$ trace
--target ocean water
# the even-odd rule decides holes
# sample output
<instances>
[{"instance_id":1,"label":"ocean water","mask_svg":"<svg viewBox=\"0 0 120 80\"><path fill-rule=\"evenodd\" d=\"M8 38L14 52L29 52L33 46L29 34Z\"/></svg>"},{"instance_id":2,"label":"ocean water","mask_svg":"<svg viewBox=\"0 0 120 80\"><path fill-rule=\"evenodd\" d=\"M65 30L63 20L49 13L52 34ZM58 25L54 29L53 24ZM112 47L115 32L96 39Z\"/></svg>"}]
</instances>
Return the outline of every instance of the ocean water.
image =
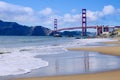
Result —
<instances>
[{"instance_id":1,"label":"ocean water","mask_svg":"<svg viewBox=\"0 0 120 80\"><path fill-rule=\"evenodd\" d=\"M112 41L114 40L110 39L79 39L63 37L61 38L50 37L30 36L0 36L0 76L15 75L27 73L32 71L33 70L40 68L46 67L46 66L50 65L48 61L41 58L37 58L36 56L50 55L57 54L68 53L68 50L65 48L76 47L87 47L98 46L99 42ZM114 64L116 63L112 63L110 64ZM94 66L93 68L95 68ZM94 59L93 60L94 62Z\"/></svg>"}]
</instances>

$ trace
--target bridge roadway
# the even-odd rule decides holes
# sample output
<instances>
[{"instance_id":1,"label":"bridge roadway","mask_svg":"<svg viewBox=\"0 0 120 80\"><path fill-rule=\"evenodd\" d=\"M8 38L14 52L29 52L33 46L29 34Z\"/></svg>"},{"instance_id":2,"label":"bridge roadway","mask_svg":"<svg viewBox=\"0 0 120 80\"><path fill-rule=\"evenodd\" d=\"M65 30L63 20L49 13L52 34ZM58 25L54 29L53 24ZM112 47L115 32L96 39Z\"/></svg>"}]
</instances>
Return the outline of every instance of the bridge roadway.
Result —
<instances>
[{"instance_id":1,"label":"bridge roadway","mask_svg":"<svg viewBox=\"0 0 120 80\"><path fill-rule=\"evenodd\" d=\"M87 27L70 27L70 28L61 28L61 29L57 29L57 31L62 31L62 30L73 30L73 29L82 29L82 28L87 28L88 29L89 28L89 29L97 29L98 27L103 27L103 26L87 26ZM105 29L106 27L110 29L111 28L114 29L114 28L118 28L118 27L108 27L108 26L104 26ZM120 27L119 28L120 28Z\"/></svg>"}]
</instances>

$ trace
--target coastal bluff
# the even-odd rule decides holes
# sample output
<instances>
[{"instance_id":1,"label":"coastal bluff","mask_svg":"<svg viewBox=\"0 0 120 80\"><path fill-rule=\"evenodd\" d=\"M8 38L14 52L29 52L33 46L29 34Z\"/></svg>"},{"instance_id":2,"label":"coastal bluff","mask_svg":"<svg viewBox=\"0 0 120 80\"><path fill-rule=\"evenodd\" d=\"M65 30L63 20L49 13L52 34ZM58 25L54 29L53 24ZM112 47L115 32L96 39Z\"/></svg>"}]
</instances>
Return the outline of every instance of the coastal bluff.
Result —
<instances>
[{"instance_id":1,"label":"coastal bluff","mask_svg":"<svg viewBox=\"0 0 120 80\"><path fill-rule=\"evenodd\" d=\"M49 29L42 26L38 26L30 27L32 26L21 25L15 22L7 22L0 20L0 36L44 36L51 35L49 34L53 31Z\"/></svg>"}]
</instances>

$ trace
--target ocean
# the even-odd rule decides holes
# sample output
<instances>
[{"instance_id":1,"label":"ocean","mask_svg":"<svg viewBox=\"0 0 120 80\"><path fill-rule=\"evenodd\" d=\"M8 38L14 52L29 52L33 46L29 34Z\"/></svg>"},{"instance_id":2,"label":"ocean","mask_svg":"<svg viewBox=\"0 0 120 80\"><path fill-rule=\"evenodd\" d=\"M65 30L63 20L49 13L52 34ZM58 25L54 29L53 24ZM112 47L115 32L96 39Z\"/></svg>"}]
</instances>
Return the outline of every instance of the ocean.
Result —
<instances>
[{"instance_id":1,"label":"ocean","mask_svg":"<svg viewBox=\"0 0 120 80\"><path fill-rule=\"evenodd\" d=\"M52 55L56 55L54 57L55 60L55 58L59 58L60 64L63 65L67 65L67 68L66 68L68 72L65 73L75 73L73 72L79 73L77 67L75 71L71 71L74 67L72 63L75 63L76 67L78 66L82 70L83 67L79 65L79 66L77 65L78 63L77 61L73 59L74 61L71 62L71 60L65 59L59 57L60 54L65 54L65 55L61 57L66 57L66 55L72 58L73 57L77 57L75 58L80 60L78 61L83 61L81 59L83 58L83 54L81 55L77 55L81 53L76 52L78 53L74 55L75 52L71 52L67 50L67 48L84 47L85 47L103 46L105 44L101 44L98 42L114 41L111 39L90 39L75 39L74 37L70 38L66 37L52 37L48 36L44 37L40 36L0 36L0 76L16 75L28 73L33 71L34 70L43 68L49 66L54 63L55 63L55 61L50 59L53 59L53 56ZM91 64L92 62L96 63L91 66L92 68L90 72L105 69L109 70L114 69L118 69L120 65L120 59L113 56L103 56L99 57L101 59L96 60L100 54L92 53L88 56L92 56L91 59ZM109 63L110 64L102 68L100 68L100 65L103 66L103 64L98 62L101 62L102 58L103 60L107 59L104 57L108 57ZM110 65L115 65L115 67L111 67L108 69L107 67ZM65 69L63 69L65 67L61 66L61 71ZM53 75L57 73L53 71L54 74ZM47 69L43 71L46 71L47 73ZM62 74L66 72L61 72ZM68 68L68 66L72 66L70 67ZM80 62L82 64L84 63ZM45 74L44 75L45 77Z\"/></svg>"}]
</instances>

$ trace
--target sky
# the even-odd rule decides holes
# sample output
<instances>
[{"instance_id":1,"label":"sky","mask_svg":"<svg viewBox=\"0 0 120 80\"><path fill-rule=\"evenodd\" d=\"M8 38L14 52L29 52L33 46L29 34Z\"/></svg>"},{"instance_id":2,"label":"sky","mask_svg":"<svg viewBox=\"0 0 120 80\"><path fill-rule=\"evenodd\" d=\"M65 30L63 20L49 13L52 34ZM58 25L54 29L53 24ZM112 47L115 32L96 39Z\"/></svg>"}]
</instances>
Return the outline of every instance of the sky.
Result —
<instances>
[{"instance_id":1,"label":"sky","mask_svg":"<svg viewBox=\"0 0 120 80\"><path fill-rule=\"evenodd\" d=\"M87 10L87 26L105 25L114 26L120 25L120 0L0 0L0 20L14 22L16 22L23 25L33 26L40 25L48 28L53 29L54 23L54 19L57 18L58 20L58 27L61 28L68 27L81 26L81 13L83 8L86 8Z\"/></svg>"}]
</instances>

